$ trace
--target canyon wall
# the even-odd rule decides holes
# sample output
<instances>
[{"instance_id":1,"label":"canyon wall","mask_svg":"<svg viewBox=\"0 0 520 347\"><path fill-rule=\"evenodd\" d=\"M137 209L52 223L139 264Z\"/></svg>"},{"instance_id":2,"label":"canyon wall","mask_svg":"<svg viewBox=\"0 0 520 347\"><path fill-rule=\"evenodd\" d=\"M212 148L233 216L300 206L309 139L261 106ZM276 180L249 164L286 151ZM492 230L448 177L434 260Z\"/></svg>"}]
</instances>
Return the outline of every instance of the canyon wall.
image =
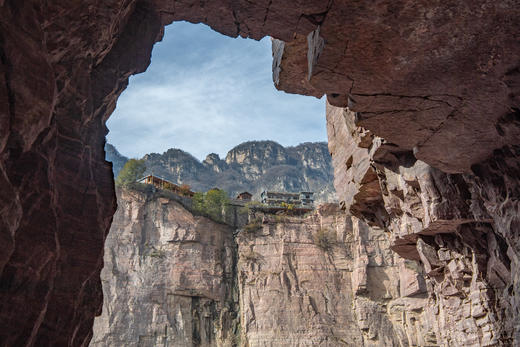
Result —
<instances>
[{"instance_id":1,"label":"canyon wall","mask_svg":"<svg viewBox=\"0 0 520 347\"><path fill-rule=\"evenodd\" d=\"M104 295L103 314L95 320L92 346L304 346L437 346L435 331L437 322L433 317L422 270L414 261L405 260L390 250L389 234L379 227L371 227L359 219L348 215L335 204L323 205L306 217L294 217L256 213L249 216L255 228L241 228L236 230L203 217L197 217L166 195L147 189L140 191L124 189L118 192L119 205L105 247L105 266L101 274Z\"/></svg>"},{"instance_id":2,"label":"canyon wall","mask_svg":"<svg viewBox=\"0 0 520 347\"><path fill-rule=\"evenodd\" d=\"M518 249L516 238L518 214L517 190L511 186L511 177L520 174L519 147L496 153L494 161L473 168L473 172L466 174L446 174L416 159L412 152L396 152L394 146L370 132L355 125L355 114L350 110L327 105L327 121L331 151L335 169L335 185L343 207L354 215L389 231L391 242L390 248L405 259L414 260L422 265L431 302L430 319L436 320L436 335L440 345L452 346L479 345L514 345L518 338L518 297L517 293ZM493 176L494 183L488 181Z\"/></svg>"},{"instance_id":3,"label":"canyon wall","mask_svg":"<svg viewBox=\"0 0 520 347\"><path fill-rule=\"evenodd\" d=\"M290 92L319 96L326 94L331 104L353 110L355 124L381 141L380 151L361 140L368 157L348 154L350 136L339 133L330 140L336 160L337 191L350 189L341 172L351 173L355 157L360 159L359 165L371 168L357 174L352 191L357 198L345 195L345 208L371 224L385 229L397 239L393 247L399 254L421 260L428 274L441 314L449 332L454 323L468 325L467 329L481 341L518 341L518 330L512 320L493 323L503 317L518 318L519 190L518 140L520 136L520 80L519 5L514 1L359 1L275 0L251 1L135 0L80 1L0 0L0 229L2 248L0 255L0 345L88 345L94 316L100 313L102 300L99 276L102 264L103 243L116 207L111 168L104 159L105 124L131 75L146 70L154 43L161 38L163 26L177 19L205 23L223 34L258 39L268 34L279 41L273 41L273 76L277 87ZM447 308L466 307L471 302L471 318L450 314ZM397 188L387 193L386 183ZM480 301L485 314L478 313Z\"/></svg>"},{"instance_id":4,"label":"canyon wall","mask_svg":"<svg viewBox=\"0 0 520 347\"><path fill-rule=\"evenodd\" d=\"M262 227L254 232L241 231L237 238L239 257L237 274L239 279L242 334L250 346L421 346L436 345L434 326L435 322L424 308L428 305L422 270L413 263L405 261L390 250L388 234L378 227L372 228L362 221L347 214L336 205L323 205L309 217L301 218L266 215L262 217Z\"/></svg>"},{"instance_id":5,"label":"canyon wall","mask_svg":"<svg viewBox=\"0 0 520 347\"><path fill-rule=\"evenodd\" d=\"M103 314L95 320L93 338L89 346L107 347L130 346L204 346L231 345L235 342L239 323L237 308L238 304L235 281L236 254L232 228L212 221L204 217L194 216L177 202L150 190L138 191L125 189L118 192L118 208L105 244L104 266L101 276L103 287Z\"/></svg>"}]
</instances>

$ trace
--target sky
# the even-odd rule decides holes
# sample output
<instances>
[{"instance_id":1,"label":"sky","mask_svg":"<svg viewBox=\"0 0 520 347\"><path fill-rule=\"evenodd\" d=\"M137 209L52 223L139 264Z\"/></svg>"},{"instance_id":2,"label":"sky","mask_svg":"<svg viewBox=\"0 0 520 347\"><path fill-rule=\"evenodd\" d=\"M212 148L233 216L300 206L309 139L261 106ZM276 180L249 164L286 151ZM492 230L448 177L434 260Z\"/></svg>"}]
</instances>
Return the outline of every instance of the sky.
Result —
<instances>
[{"instance_id":1,"label":"sky","mask_svg":"<svg viewBox=\"0 0 520 347\"><path fill-rule=\"evenodd\" d=\"M119 98L116 109L107 122L110 131L107 137L108 142L116 146L119 152L128 157L139 158L148 153L162 153L170 148L179 148L202 160L210 153L218 153L222 159L230 149L243 142L254 140L273 140L285 146L296 145L303 142L326 141L325 98L319 99L309 96L295 95L276 90L272 81L272 71L271 41L268 36L260 41L249 39L227 37L212 30L207 25L176 22L166 28L164 39L154 46L151 63L146 72L131 77L128 87Z\"/></svg>"}]
</instances>

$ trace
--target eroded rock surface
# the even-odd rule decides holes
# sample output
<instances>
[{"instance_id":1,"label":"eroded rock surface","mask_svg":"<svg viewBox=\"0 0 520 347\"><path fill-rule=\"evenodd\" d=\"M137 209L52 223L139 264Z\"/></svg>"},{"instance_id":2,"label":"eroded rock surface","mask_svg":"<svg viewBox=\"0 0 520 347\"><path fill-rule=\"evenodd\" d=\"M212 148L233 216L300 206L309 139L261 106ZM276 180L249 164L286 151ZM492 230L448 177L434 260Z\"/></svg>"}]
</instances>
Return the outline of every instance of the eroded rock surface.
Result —
<instances>
[{"instance_id":1,"label":"eroded rock surface","mask_svg":"<svg viewBox=\"0 0 520 347\"><path fill-rule=\"evenodd\" d=\"M415 262L403 259L390 250L389 234L380 228L369 226L364 222L347 214L336 205L322 205L314 215L301 219L268 215L262 217L262 228L253 232L240 231L237 240L239 253L238 274L240 293L240 310L243 339L251 346L437 346L434 320L429 308L431 301L426 294L427 290L422 270Z\"/></svg>"},{"instance_id":2,"label":"eroded rock surface","mask_svg":"<svg viewBox=\"0 0 520 347\"><path fill-rule=\"evenodd\" d=\"M102 272L104 302L102 315L95 320L92 346L264 346L419 346L436 345L435 323L428 309L431 299L427 298L423 270L414 262L403 259L390 250L389 234L380 228L369 226L358 218L348 215L335 204L324 205L306 218L258 214L250 216L252 221L262 220L256 229L234 229L201 217L195 217L176 202L159 193L123 190L118 194L119 204L105 247L105 266Z\"/></svg>"},{"instance_id":3,"label":"eroded rock surface","mask_svg":"<svg viewBox=\"0 0 520 347\"><path fill-rule=\"evenodd\" d=\"M410 151L396 151L395 146L354 125L355 113L329 105L327 109L329 144L335 167L335 185L344 208L373 225L380 226L390 233L392 242L391 249L404 258L419 262L424 270L432 310L430 319L434 319L438 344L447 346L478 345L513 345L518 342L516 321L518 316L518 296L514 289L518 286L517 269L518 249L515 234L519 229L515 224L518 217L517 193L511 185L509 176L518 174L519 159L516 147L498 151L494 160L474 167L471 174L446 174L416 159Z\"/></svg>"},{"instance_id":4,"label":"eroded rock surface","mask_svg":"<svg viewBox=\"0 0 520 347\"><path fill-rule=\"evenodd\" d=\"M326 94L333 105L350 107L356 114L355 123L385 140L387 153L414 157L437 169L427 169L432 177L460 182L444 184L448 195L432 190L433 208L461 193L455 200L467 200L457 187L466 184L471 197L470 213L454 216L427 214L429 207L421 207L425 217L421 220L404 206L391 207L385 197L378 200L374 174L385 174L381 168L360 177L360 196L352 212L368 216L370 224L385 227L410 219L410 232L396 226L392 230L398 242L416 260L416 231L431 224L426 216L434 218L433 226L446 230L455 224L488 223L496 240L504 240L513 273L505 293L507 314L518 317L518 153L520 94L519 46L519 7L517 2L504 0L448 1L303 1L266 0L260 1L120 0L68 2L57 0L0 0L0 229L2 248L0 255L0 343L10 345L88 345L93 319L101 307L100 273L103 243L116 205L110 166L104 160L105 123L130 75L146 70L153 44L161 38L163 26L176 19L203 22L224 34L258 39L268 34L286 43L279 45L275 67L280 88L313 95ZM397 204L404 189L412 194L402 198L417 201L413 188L429 195L428 189L412 176L397 193ZM351 155L339 148L350 139L341 135L331 140L339 146L336 155ZM495 257L488 255L494 241L490 241L485 251L494 264L504 253L504 248L496 248ZM517 335L508 323L503 323L505 336ZM437 250L441 243L420 237ZM466 174L454 177L435 170ZM492 284L487 276L495 270L479 277ZM464 254L463 246L452 250ZM391 196L379 185L384 197ZM368 205L375 205L375 211L369 212Z\"/></svg>"},{"instance_id":5,"label":"eroded rock surface","mask_svg":"<svg viewBox=\"0 0 520 347\"><path fill-rule=\"evenodd\" d=\"M238 341L235 335L239 321L237 312L238 298L235 292L235 245L233 239L233 229L205 218L194 216L178 203L158 193L123 190L118 192L119 206L105 245L104 266L101 276L104 294L103 314L95 320L93 338L89 346L151 346L204 346L231 345Z\"/></svg>"},{"instance_id":6,"label":"eroded rock surface","mask_svg":"<svg viewBox=\"0 0 520 347\"><path fill-rule=\"evenodd\" d=\"M350 289L352 280L353 262L350 246L353 238L349 219L339 211L333 211L328 215L317 215L305 219L276 216L264 216L261 229L253 232L241 231L237 239L239 252L238 273L240 293L240 312L242 324L242 333L249 346L315 346L362 345L363 339L351 306L353 301L353 294ZM313 236L321 230L336 237L339 245L327 252L316 245Z\"/></svg>"}]
</instances>

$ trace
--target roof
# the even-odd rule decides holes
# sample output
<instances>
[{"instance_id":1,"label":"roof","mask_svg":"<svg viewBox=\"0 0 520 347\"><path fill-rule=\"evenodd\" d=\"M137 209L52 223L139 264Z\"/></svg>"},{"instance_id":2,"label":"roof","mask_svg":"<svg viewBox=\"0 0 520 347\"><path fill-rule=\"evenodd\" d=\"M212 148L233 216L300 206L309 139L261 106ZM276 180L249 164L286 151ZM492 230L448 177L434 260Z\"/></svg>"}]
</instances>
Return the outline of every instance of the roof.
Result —
<instances>
[{"instance_id":1,"label":"roof","mask_svg":"<svg viewBox=\"0 0 520 347\"><path fill-rule=\"evenodd\" d=\"M268 191L264 191L263 193L262 191L262 194L266 194L283 195L298 195L301 193L285 192Z\"/></svg>"},{"instance_id":2,"label":"roof","mask_svg":"<svg viewBox=\"0 0 520 347\"><path fill-rule=\"evenodd\" d=\"M182 184L181 186L165 179L155 175L151 174L146 176L145 176L138 180L137 181L137 182L141 182L149 178L152 178L152 181L160 181L166 183L175 190L182 190ZM193 196L195 193L189 189L188 190L186 193L188 195Z\"/></svg>"},{"instance_id":3,"label":"roof","mask_svg":"<svg viewBox=\"0 0 520 347\"><path fill-rule=\"evenodd\" d=\"M172 184L176 184L172 182L165 179L161 177L156 175L151 174L146 176L145 176L137 180L137 182L138 182L150 177L159 179L163 181L168 182Z\"/></svg>"}]
</instances>

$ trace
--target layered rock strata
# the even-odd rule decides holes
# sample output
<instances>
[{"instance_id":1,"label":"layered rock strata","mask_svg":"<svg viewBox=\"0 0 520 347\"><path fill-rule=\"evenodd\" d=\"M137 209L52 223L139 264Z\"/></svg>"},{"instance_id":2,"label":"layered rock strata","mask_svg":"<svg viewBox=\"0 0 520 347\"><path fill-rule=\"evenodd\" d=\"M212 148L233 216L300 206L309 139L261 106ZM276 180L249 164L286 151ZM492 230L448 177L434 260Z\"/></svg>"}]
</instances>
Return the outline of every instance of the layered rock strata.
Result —
<instances>
[{"instance_id":1,"label":"layered rock strata","mask_svg":"<svg viewBox=\"0 0 520 347\"><path fill-rule=\"evenodd\" d=\"M503 161L499 164L495 161L474 167L471 174L446 174L416 159L411 151L396 152L394 145L354 125L355 114L349 110L327 105L329 145L334 160L336 189L345 209L374 225L381 227L390 233L392 242L391 249L404 258L419 262L424 269L429 296L434 309L430 312L436 323L436 334L440 345L480 345L511 345L518 339L517 335L518 297L514 288L518 287L517 270L518 249L515 235L518 204L516 199L517 193L510 185L510 176L519 173L518 148L514 147L495 154ZM499 169L504 169L503 177L496 176L493 183L481 172L488 170L497 174Z\"/></svg>"},{"instance_id":2,"label":"layered rock strata","mask_svg":"<svg viewBox=\"0 0 520 347\"><path fill-rule=\"evenodd\" d=\"M240 310L243 340L250 346L436 346L434 321L424 308L428 306L428 299L425 295L426 289L421 269L391 252L388 234L379 228L372 228L358 218L349 216L336 205L324 205L314 214L306 218L283 217L268 215L262 217L262 228L254 232L241 231L237 237L239 255L238 272L240 295Z\"/></svg>"},{"instance_id":3,"label":"layered rock strata","mask_svg":"<svg viewBox=\"0 0 520 347\"><path fill-rule=\"evenodd\" d=\"M239 319L237 311L238 298L235 292L235 244L233 240L233 229L205 218L194 216L178 203L158 193L123 190L118 192L119 206L105 245L104 266L101 276L104 295L103 314L95 320L93 338L89 346L179 346L230 346L236 343Z\"/></svg>"},{"instance_id":4,"label":"layered rock strata","mask_svg":"<svg viewBox=\"0 0 520 347\"><path fill-rule=\"evenodd\" d=\"M0 343L10 345L86 345L90 338L93 319L101 307L100 273L103 243L116 205L110 168L104 160L103 146L106 122L130 75L146 70L153 44L161 38L163 26L174 20L204 22L225 35L258 38L269 35L282 41L274 65L280 87L313 95L327 94L331 103L357 111L357 123L392 144L395 153L408 153L443 172L460 173L470 186L472 214L479 207L478 224L490 216L494 235L503 237L512 266L511 311L516 315L518 280L518 153L520 94L519 46L519 7L515 1L414 1L410 0L362 2L348 1L228 1L120 0L71 2L30 0L26 1L0 0L0 206L1 274ZM505 324L506 335L518 335ZM336 138L333 142L349 142L348 138ZM299 72L289 74L293 65ZM495 259L505 255L498 250Z\"/></svg>"},{"instance_id":5,"label":"layered rock strata","mask_svg":"<svg viewBox=\"0 0 520 347\"><path fill-rule=\"evenodd\" d=\"M400 345L419 346L436 345L435 321L427 308L429 302L422 270L414 262L405 260L390 250L390 238L381 228L371 227L357 218L348 215L335 204L324 205L308 217L294 217L258 214L249 216L255 228L234 229L201 217L195 217L175 201L160 193L123 190L118 194L119 205L105 248L105 266L102 273L104 297L103 314L95 320L92 346L153 346L164 345L187 346L396 346Z\"/></svg>"}]
</instances>

